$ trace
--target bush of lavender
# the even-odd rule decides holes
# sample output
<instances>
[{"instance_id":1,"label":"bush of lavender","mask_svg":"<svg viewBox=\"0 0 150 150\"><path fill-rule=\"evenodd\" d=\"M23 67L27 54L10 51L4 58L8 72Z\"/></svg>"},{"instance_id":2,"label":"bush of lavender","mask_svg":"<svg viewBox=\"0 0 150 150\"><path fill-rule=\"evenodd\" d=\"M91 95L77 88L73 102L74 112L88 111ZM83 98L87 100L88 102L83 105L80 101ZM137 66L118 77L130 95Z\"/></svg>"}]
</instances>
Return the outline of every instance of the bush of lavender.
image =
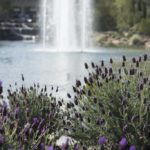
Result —
<instances>
[{"instance_id":1,"label":"bush of lavender","mask_svg":"<svg viewBox=\"0 0 150 150\"><path fill-rule=\"evenodd\" d=\"M61 149L55 146L57 140L63 135L67 135L73 138L75 142L69 146L69 141L62 145L62 150L78 150L82 149L85 150L90 149L95 150L100 148L102 150L149 150L150 146L150 73L148 56L145 54L144 56L137 58L133 58L132 61L127 61L125 56L123 56L123 60L121 64L115 63L111 58L109 63L105 63L104 61L97 65L92 62L90 66L85 62L85 68L89 71L89 76L84 78L84 85L78 79L75 86L73 86L74 96L67 94L71 101L67 101L65 106L63 101L55 98L52 93L48 94L46 85L42 90L38 84L27 88L23 85L20 89L13 90L11 86L8 90L8 105L4 100L2 95L3 89L1 81L0 84L0 95L2 102L0 105L0 150L30 150L34 149L41 150L52 150ZM24 78L22 75L22 79L24 82ZM57 88L55 92L59 92ZM54 91L53 86L51 91Z\"/></svg>"},{"instance_id":2,"label":"bush of lavender","mask_svg":"<svg viewBox=\"0 0 150 150\"><path fill-rule=\"evenodd\" d=\"M57 139L59 139L63 132L62 128L63 122L62 124L63 112L61 107L63 102L60 100L56 100L52 93L48 94L47 91L47 87L41 89L38 84L27 88L22 85L21 89L12 90L12 88L8 89L8 95L9 105L2 98L2 102L0 106L0 150L7 150L9 149L14 150L30 150L34 149L43 150L48 149L48 148L52 150L55 143ZM1 86L1 94L2 92L2 83Z\"/></svg>"},{"instance_id":3,"label":"bush of lavender","mask_svg":"<svg viewBox=\"0 0 150 150\"><path fill-rule=\"evenodd\" d=\"M127 61L125 56L123 56L123 60L121 64L115 63L111 58L109 63L106 63L102 60L100 64L96 65L92 62L91 65L85 63L85 68L89 71L89 76L84 78L84 85L77 79L76 84L73 88L74 92L75 92L74 96L68 95L69 98L73 101L76 106L72 105L72 102L67 104L67 108L71 115L70 114L71 125L72 127L68 133L68 135L80 142L88 147L91 147L99 144L102 149L111 150L109 149L116 150L118 149L123 150L146 150L150 149L150 72L149 65L150 65L147 54L143 56L138 58L134 58L130 61Z\"/></svg>"}]
</instances>

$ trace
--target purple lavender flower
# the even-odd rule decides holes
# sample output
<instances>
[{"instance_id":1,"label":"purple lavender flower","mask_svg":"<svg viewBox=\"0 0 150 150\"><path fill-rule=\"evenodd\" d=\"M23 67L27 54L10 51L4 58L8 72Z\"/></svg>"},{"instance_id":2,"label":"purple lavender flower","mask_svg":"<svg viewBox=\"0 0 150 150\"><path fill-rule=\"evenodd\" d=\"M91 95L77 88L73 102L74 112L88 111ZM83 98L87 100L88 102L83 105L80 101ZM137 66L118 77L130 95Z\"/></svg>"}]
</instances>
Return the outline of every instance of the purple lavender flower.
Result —
<instances>
[{"instance_id":1,"label":"purple lavender flower","mask_svg":"<svg viewBox=\"0 0 150 150\"><path fill-rule=\"evenodd\" d=\"M20 110L19 107L16 107L15 112L15 117L17 120L18 116Z\"/></svg>"},{"instance_id":2,"label":"purple lavender flower","mask_svg":"<svg viewBox=\"0 0 150 150\"><path fill-rule=\"evenodd\" d=\"M33 124L37 124L39 121L37 117L34 117L33 120Z\"/></svg>"},{"instance_id":3,"label":"purple lavender flower","mask_svg":"<svg viewBox=\"0 0 150 150\"><path fill-rule=\"evenodd\" d=\"M40 144L41 150L44 150L45 148L45 144L43 143Z\"/></svg>"},{"instance_id":4,"label":"purple lavender flower","mask_svg":"<svg viewBox=\"0 0 150 150\"><path fill-rule=\"evenodd\" d=\"M73 150L79 150L78 146L79 145L75 144Z\"/></svg>"},{"instance_id":5,"label":"purple lavender flower","mask_svg":"<svg viewBox=\"0 0 150 150\"><path fill-rule=\"evenodd\" d=\"M43 128L40 130L41 132L42 135L45 131L45 128Z\"/></svg>"},{"instance_id":6,"label":"purple lavender flower","mask_svg":"<svg viewBox=\"0 0 150 150\"><path fill-rule=\"evenodd\" d=\"M146 53L144 56L144 61L147 61L148 57L148 55Z\"/></svg>"},{"instance_id":7,"label":"purple lavender flower","mask_svg":"<svg viewBox=\"0 0 150 150\"><path fill-rule=\"evenodd\" d=\"M126 61L126 57L124 56L122 57L124 62Z\"/></svg>"},{"instance_id":8,"label":"purple lavender flower","mask_svg":"<svg viewBox=\"0 0 150 150\"><path fill-rule=\"evenodd\" d=\"M53 146L50 146L46 149L49 150L54 150Z\"/></svg>"},{"instance_id":9,"label":"purple lavender flower","mask_svg":"<svg viewBox=\"0 0 150 150\"><path fill-rule=\"evenodd\" d=\"M3 83L0 79L0 94L2 94L3 90L3 86L2 85Z\"/></svg>"},{"instance_id":10,"label":"purple lavender flower","mask_svg":"<svg viewBox=\"0 0 150 150\"><path fill-rule=\"evenodd\" d=\"M39 121L37 117L34 117L33 119L32 128L34 128L38 126Z\"/></svg>"},{"instance_id":11,"label":"purple lavender flower","mask_svg":"<svg viewBox=\"0 0 150 150\"><path fill-rule=\"evenodd\" d=\"M99 146L100 145L104 145L107 141L107 138L105 136L101 136L98 141Z\"/></svg>"},{"instance_id":12,"label":"purple lavender flower","mask_svg":"<svg viewBox=\"0 0 150 150\"><path fill-rule=\"evenodd\" d=\"M66 150L65 146L66 148L66 146L63 142L62 146L62 150Z\"/></svg>"},{"instance_id":13,"label":"purple lavender flower","mask_svg":"<svg viewBox=\"0 0 150 150\"><path fill-rule=\"evenodd\" d=\"M41 119L41 120L38 126L38 129L41 130L44 124L45 120L46 119Z\"/></svg>"},{"instance_id":14,"label":"purple lavender flower","mask_svg":"<svg viewBox=\"0 0 150 150\"><path fill-rule=\"evenodd\" d=\"M3 116L6 116L7 114L7 104L4 100L3 102Z\"/></svg>"},{"instance_id":15,"label":"purple lavender flower","mask_svg":"<svg viewBox=\"0 0 150 150\"><path fill-rule=\"evenodd\" d=\"M86 63L84 65L86 70L87 68L88 70L88 64Z\"/></svg>"},{"instance_id":16,"label":"purple lavender flower","mask_svg":"<svg viewBox=\"0 0 150 150\"><path fill-rule=\"evenodd\" d=\"M18 114L20 110L19 107L16 107L15 112L15 114Z\"/></svg>"},{"instance_id":17,"label":"purple lavender flower","mask_svg":"<svg viewBox=\"0 0 150 150\"><path fill-rule=\"evenodd\" d=\"M136 150L136 149L135 145L131 145L129 149L130 150Z\"/></svg>"},{"instance_id":18,"label":"purple lavender flower","mask_svg":"<svg viewBox=\"0 0 150 150\"><path fill-rule=\"evenodd\" d=\"M97 125L100 125L101 123L100 119L97 119L96 122Z\"/></svg>"},{"instance_id":19,"label":"purple lavender flower","mask_svg":"<svg viewBox=\"0 0 150 150\"><path fill-rule=\"evenodd\" d=\"M1 146L4 142L4 137L1 133L0 135L0 144Z\"/></svg>"},{"instance_id":20,"label":"purple lavender flower","mask_svg":"<svg viewBox=\"0 0 150 150\"><path fill-rule=\"evenodd\" d=\"M110 59L110 63L112 64L113 63L113 59L111 57Z\"/></svg>"},{"instance_id":21,"label":"purple lavender flower","mask_svg":"<svg viewBox=\"0 0 150 150\"><path fill-rule=\"evenodd\" d=\"M69 139L67 139L65 145L63 142L62 146L62 150L68 150L69 148Z\"/></svg>"},{"instance_id":22,"label":"purple lavender flower","mask_svg":"<svg viewBox=\"0 0 150 150\"><path fill-rule=\"evenodd\" d=\"M0 85L1 87L3 83L0 79Z\"/></svg>"},{"instance_id":23,"label":"purple lavender flower","mask_svg":"<svg viewBox=\"0 0 150 150\"><path fill-rule=\"evenodd\" d=\"M125 148L127 145L127 140L124 136L119 143L120 147L121 148Z\"/></svg>"},{"instance_id":24,"label":"purple lavender flower","mask_svg":"<svg viewBox=\"0 0 150 150\"><path fill-rule=\"evenodd\" d=\"M17 150L23 150L23 148L21 147Z\"/></svg>"}]
</instances>

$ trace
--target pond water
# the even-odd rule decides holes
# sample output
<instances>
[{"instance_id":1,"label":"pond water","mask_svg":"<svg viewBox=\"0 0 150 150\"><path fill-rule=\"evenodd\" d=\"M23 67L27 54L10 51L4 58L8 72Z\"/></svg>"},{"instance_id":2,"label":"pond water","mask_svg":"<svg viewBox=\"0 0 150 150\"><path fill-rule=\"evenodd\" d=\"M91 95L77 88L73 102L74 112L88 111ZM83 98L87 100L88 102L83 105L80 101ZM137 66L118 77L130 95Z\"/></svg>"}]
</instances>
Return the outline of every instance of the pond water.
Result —
<instances>
[{"instance_id":1,"label":"pond water","mask_svg":"<svg viewBox=\"0 0 150 150\"><path fill-rule=\"evenodd\" d=\"M81 79L87 73L84 67L84 63L92 61L98 63L102 60L109 61L110 57L117 61L122 60L122 54L130 58L134 56L139 56L145 53L149 53L148 51L140 50L128 50L124 49L104 48L93 49L89 51L83 52L69 52L67 53L63 52L59 53L49 50L43 50L37 43L27 42L0 42L0 78L3 82L5 90L10 84L14 84L16 81L19 85L22 84L21 78L21 74L24 74L25 80L25 85L31 85L38 82L44 86L45 84L49 86L54 85L55 87L59 86L60 92L61 95L65 95L70 90L76 79Z\"/></svg>"}]
</instances>

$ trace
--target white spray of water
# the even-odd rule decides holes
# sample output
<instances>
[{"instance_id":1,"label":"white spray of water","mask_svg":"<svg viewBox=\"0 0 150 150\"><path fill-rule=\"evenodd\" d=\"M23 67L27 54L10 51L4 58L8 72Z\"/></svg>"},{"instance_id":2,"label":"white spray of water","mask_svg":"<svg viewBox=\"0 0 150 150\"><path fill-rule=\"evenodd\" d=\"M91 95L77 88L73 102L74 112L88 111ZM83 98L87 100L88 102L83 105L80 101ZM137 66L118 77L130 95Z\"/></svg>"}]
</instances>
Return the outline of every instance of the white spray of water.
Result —
<instances>
[{"instance_id":1,"label":"white spray of water","mask_svg":"<svg viewBox=\"0 0 150 150\"><path fill-rule=\"evenodd\" d=\"M92 29L92 17L91 13L92 7L92 0L41 0L41 4L42 24L42 35L43 47L49 47L58 51L82 51L89 46L90 36Z\"/></svg>"}]
</instances>

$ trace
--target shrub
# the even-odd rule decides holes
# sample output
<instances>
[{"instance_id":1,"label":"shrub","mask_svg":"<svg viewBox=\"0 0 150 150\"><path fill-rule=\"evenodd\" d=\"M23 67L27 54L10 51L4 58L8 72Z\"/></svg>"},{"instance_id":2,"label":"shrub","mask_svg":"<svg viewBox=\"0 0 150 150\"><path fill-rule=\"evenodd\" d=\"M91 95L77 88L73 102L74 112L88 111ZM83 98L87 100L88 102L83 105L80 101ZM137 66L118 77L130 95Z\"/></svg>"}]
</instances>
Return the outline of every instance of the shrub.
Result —
<instances>
[{"instance_id":1,"label":"shrub","mask_svg":"<svg viewBox=\"0 0 150 150\"><path fill-rule=\"evenodd\" d=\"M6 103L1 95L3 91L2 83L0 80L0 95L3 101L0 107L0 149L4 150L11 149L15 150L20 149L24 150L33 149L41 150L49 149L53 150L56 142L62 135L66 135L74 139L75 143L70 144L68 140L62 146L62 150L70 150L72 149L77 150L82 149L86 150L88 148L95 149L99 147L102 150L118 150L116 149L125 150L148 150L150 146L150 77L150 73L148 57L146 54L142 57L137 58L133 57L132 61L127 62L125 56L123 56L123 62L115 65L114 60L110 59L110 64L105 64L104 60L98 65L91 63L91 68L86 62L85 67L89 73L89 77L84 77L85 84L82 85L81 81L77 80L75 86L73 86L74 96L68 93L67 96L72 101L66 101L65 103L61 100L55 98L52 93L48 94L46 86L40 90L39 84L26 88L23 84L20 89L12 90L11 85L8 91L8 96L9 104ZM22 78L24 80L23 75Z\"/></svg>"},{"instance_id":2,"label":"shrub","mask_svg":"<svg viewBox=\"0 0 150 150\"><path fill-rule=\"evenodd\" d=\"M72 116L72 123L74 131L69 135L75 139L84 143L88 146L94 146L98 144L99 137L106 137L108 141L105 141L105 149L119 149L119 145L121 145L125 140L125 149L127 149L134 144L138 150L147 150L150 146L149 140L150 136L150 85L149 74L150 76L149 63L145 61L147 60L147 55L144 55L144 57L134 58L132 59L132 63L126 61L125 56L123 59L122 65L115 65L111 58L109 65L105 65L103 60L99 66L92 63L92 72L89 68L88 64L85 65L86 69L90 70L89 77L84 77L85 85L77 84L73 88L75 93L74 102L77 106L77 109L69 108L71 112L74 112Z\"/></svg>"},{"instance_id":3,"label":"shrub","mask_svg":"<svg viewBox=\"0 0 150 150\"><path fill-rule=\"evenodd\" d=\"M9 149L10 148L15 150L19 149L19 148L24 150L35 149L45 150L46 146L51 145L55 143L57 139L59 139L62 134L63 128L62 129L63 123L63 117L64 115L61 107L63 102L59 101L61 100L56 100L56 99L52 94L52 92L49 96L47 92L47 87L40 89L39 85L35 85L28 88L22 85L21 89L17 89L14 91L8 88L8 96L9 104L7 104L4 100L0 107L0 123L1 121L0 130L0 148L3 150Z\"/></svg>"},{"instance_id":4,"label":"shrub","mask_svg":"<svg viewBox=\"0 0 150 150\"><path fill-rule=\"evenodd\" d=\"M147 19L143 19L138 25L137 29L139 33L142 33L146 35L150 35L150 19L149 18Z\"/></svg>"},{"instance_id":5,"label":"shrub","mask_svg":"<svg viewBox=\"0 0 150 150\"><path fill-rule=\"evenodd\" d=\"M129 41L130 45L138 45L136 46L141 45L143 44L143 42L141 36L137 34L135 34L132 36L131 37Z\"/></svg>"}]
</instances>

